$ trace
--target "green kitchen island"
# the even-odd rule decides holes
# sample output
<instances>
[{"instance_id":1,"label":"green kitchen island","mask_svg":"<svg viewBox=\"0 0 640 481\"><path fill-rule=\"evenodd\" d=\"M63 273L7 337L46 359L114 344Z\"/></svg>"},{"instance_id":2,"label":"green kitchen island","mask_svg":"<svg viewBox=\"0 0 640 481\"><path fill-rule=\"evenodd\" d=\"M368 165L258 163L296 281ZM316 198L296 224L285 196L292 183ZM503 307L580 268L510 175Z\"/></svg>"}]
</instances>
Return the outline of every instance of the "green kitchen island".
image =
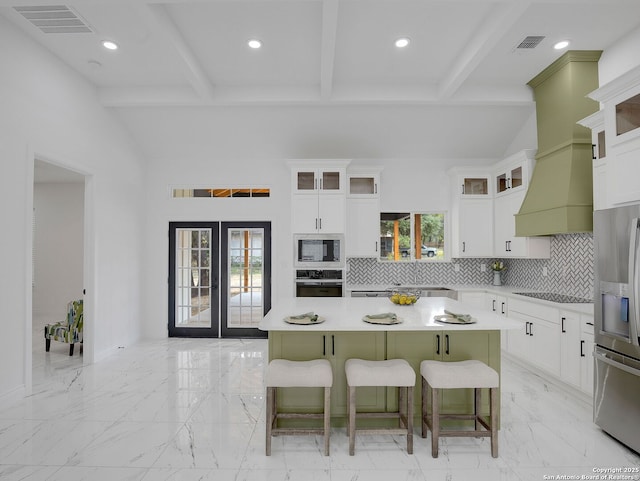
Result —
<instances>
[{"instance_id":1,"label":"green kitchen island","mask_svg":"<svg viewBox=\"0 0 640 481\"><path fill-rule=\"evenodd\" d=\"M261 321L259 328L268 332L268 359L309 360L323 358L332 362L334 381L331 395L332 425L344 426L346 413L346 378L344 370L344 362L350 358L377 360L400 358L407 360L417 373L414 393L415 413L419 419L421 397L420 393L421 379L419 367L422 360L456 361L474 359L482 361L500 373L501 356L500 331L520 328L517 323L505 317L447 298L421 298L414 306L396 305L385 298L316 297L312 298L288 298L274 302L271 310ZM321 412L323 399L322 388L286 388L281 390L277 403L281 411ZM358 411L392 411L397 409L397 396L394 388L371 387L358 389ZM473 389L456 389L442 392L441 411L452 413L469 412L473 405ZM445 314L445 310L451 312L470 315L475 322L471 324L447 324L434 321L435 316ZM391 325L373 324L362 320L367 315L376 315L394 312L401 322ZM285 323L285 318L299 315L314 311L322 322L305 325ZM488 412L488 392L483 394L483 411Z\"/></svg>"}]
</instances>

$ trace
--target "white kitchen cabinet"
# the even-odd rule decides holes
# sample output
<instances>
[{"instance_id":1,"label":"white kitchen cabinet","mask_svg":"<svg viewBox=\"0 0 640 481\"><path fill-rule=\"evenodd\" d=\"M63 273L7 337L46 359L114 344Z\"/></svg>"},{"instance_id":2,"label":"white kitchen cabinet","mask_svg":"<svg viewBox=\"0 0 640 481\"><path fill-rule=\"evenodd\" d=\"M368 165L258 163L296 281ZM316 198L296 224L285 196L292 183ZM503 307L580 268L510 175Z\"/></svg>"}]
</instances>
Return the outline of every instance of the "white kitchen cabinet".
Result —
<instances>
[{"instance_id":1,"label":"white kitchen cabinet","mask_svg":"<svg viewBox=\"0 0 640 481\"><path fill-rule=\"evenodd\" d=\"M582 365L583 361L581 355L582 346L581 341L581 331L580 314L568 311L560 311L561 330L560 339L561 356L560 357L560 377L567 383L576 388L580 388L582 379L581 375Z\"/></svg>"},{"instance_id":2,"label":"white kitchen cabinet","mask_svg":"<svg viewBox=\"0 0 640 481\"><path fill-rule=\"evenodd\" d=\"M292 233L345 233L346 205L346 191L345 187L346 167L349 161L335 160L325 161L290 161L292 184Z\"/></svg>"},{"instance_id":3,"label":"white kitchen cabinet","mask_svg":"<svg viewBox=\"0 0 640 481\"><path fill-rule=\"evenodd\" d=\"M517 299L509 299L509 317L522 323L521 329L508 331L508 352L512 355L521 359L555 376L560 377L560 334L559 313L558 309L531 302L524 301Z\"/></svg>"},{"instance_id":4,"label":"white kitchen cabinet","mask_svg":"<svg viewBox=\"0 0 640 481\"><path fill-rule=\"evenodd\" d=\"M484 199L491 198L491 179L490 175L482 173L483 174L464 173L458 175L455 187L455 191L462 199L477 198Z\"/></svg>"},{"instance_id":5,"label":"white kitchen cabinet","mask_svg":"<svg viewBox=\"0 0 640 481\"><path fill-rule=\"evenodd\" d=\"M345 185L346 165L337 164L331 163L334 165L319 167L309 166L292 166L292 190L294 194L336 194L345 192Z\"/></svg>"},{"instance_id":6,"label":"white kitchen cabinet","mask_svg":"<svg viewBox=\"0 0 640 481\"><path fill-rule=\"evenodd\" d=\"M380 175L382 168L372 167L354 167L347 170L347 196L350 198L380 198Z\"/></svg>"},{"instance_id":7,"label":"white kitchen cabinet","mask_svg":"<svg viewBox=\"0 0 640 481\"><path fill-rule=\"evenodd\" d=\"M580 350L581 368L581 382L580 384L581 390L591 396L593 394L594 382L594 360L593 356L594 348L594 320L593 315L580 314L581 330L581 336L580 340L581 346Z\"/></svg>"},{"instance_id":8,"label":"white kitchen cabinet","mask_svg":"<svg viewBox=\"0 0 640 481\"><path fill-rule=\"evenodd\" d=\"M452 193L451 200L452 226L451 232L452 240L452 257L458 258L471 257L493 257L493 196L491 192L491 177L488 171L481 170L477 171L464 167L454 167L448 171Z\"/></svg>"},{"instance_id":9,"label":"white kitchen cabinet","mask_svg":"<svg viewBox=\"0 0 640 481\"><path fill-rule=\"evenodd\" d=\"M499 315L507 316L508 312L507 297L499 295L492 293L487 293L485 299L486 302L485 305L487 309Z\"/></svg>"},{"instance_id":10,"label":"white kitchen cabinet","mask_svg":"<svg viewBox=\"0 0 640 481\"><path fill-rule=\"evenodd\" d=\"M456 257L493 257L493 205L490 199L464 199L460 201L458 213L458 233L457 252L453 254Z\"/></svg>"},{"instance_id":11,"label":"white kitchen cabinet","mask_svg":"<svg viewBox=\"0 0 640 481\"><path fill-rule=\"evenodd\" d=\"M494 180L495 190L494 192L496 196L509 194L520 191L526 191L532 170L533 170L534 154L534 150L523 150L501 161L494 166Z\"/></svg>"},{"instance_id":12,"label":"white kitchen cabinet","mask_svg":"<svg viewBox=\"0 0 640 481\"><path fill-rule=\"evenodd\" d=\"M494 255L500 257L525 258L550 258L550 237L541 236L539 237L515 237L515 215L519 211L526 193L523 189L518 191L494 198Z\"/></svg>"},{"instance_id":13,"label":"white kitchen cabinet","mask_svg":"<svg viewBox=\"0 0 640 481\"><path fill-rule=\"evenodd\" d=\"M580 121L580 124L592 130L593 160L593 206L594 210L599 210L608 208L607 197L607 180L606 135L604 121L604 110L600 110Z\"/></svg>"},{"instance_id":14,"label":"white kitchen cabinet","mask_svg":"<svg viewBox=\"0 0 640 481\"><path fill-rule=\"evenodd\" d=\"M380 223L380 204L378 198L356 198L348 197L347 202L346 251L348 257L379 257Z\"/></svg>"},{"instance_id":15,"label":"white kitchen cabinet","mask_svg":"<svg viewBox=\"0 0 640 481\"><path fill-rule=\"evenodd\" d=\"M508 300L506 296L499 295L492 293L487 293L485 297L485 308L499 315L508 316ZM500 334L501 334L501 343L502 349L508 349L509 338L506 331L502 330Z\"/></svg>"},{"instance_id":16,"label":"white kitchen cabinet","mask_svg":"<svg viewBox=\"0 0 640 481\"><path fill-rule=\"evenodd\" d=\"M344 194L336 194L334 195L313 196L305 195L295 195L292 204L292 233L345 233L345 220L346 198Z\"/></svg>"},{"instance_id":17,"label":"white kitchen cabinet","mask_svg":"<svg viewBox=\"0 0 640 481\"><path fill-rule=\"evenodd\" d=\"M621 204L640 201L640 184L636 181L640 175L640 164L637 159L640 154L640 110L637 106L640 98L640 67L636 67L590 93L589 97L601 103L601 110L581 120L580 124L592 129L592 138L597 146L597 162L594 161L594 208L599 209L615 207Z\"/></svg>"}]
</instances>

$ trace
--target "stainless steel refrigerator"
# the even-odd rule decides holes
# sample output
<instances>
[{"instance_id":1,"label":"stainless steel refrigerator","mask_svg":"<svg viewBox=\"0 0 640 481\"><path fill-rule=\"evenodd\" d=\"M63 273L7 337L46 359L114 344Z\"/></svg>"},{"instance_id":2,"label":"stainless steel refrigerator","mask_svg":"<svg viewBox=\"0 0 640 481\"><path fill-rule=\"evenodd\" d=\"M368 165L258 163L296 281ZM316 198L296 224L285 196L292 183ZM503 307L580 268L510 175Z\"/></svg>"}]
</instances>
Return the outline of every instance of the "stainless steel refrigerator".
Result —
<instances>
[{"instance_id":1,"label":"stainless steel refrigerator","mask_svg":"<svg viewBox=\"0 0 640 481\"><path fill-rule=\"evenodd\" d=\"M595 312L595 337L594 422L611 435L636 451L640 451L640 295L640 204L594 212L595 284L594 308Z\"/></svg>"}]
</instances>

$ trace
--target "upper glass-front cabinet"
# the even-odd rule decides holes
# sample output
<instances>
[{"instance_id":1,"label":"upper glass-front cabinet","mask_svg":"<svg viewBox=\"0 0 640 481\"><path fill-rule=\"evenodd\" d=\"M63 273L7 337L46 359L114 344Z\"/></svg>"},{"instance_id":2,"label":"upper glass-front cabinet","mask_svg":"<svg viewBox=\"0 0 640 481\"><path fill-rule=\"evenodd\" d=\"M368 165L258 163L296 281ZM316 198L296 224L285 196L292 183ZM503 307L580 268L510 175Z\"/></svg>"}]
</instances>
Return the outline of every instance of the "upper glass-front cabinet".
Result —
<instances>
[{"instance_id":1,"label":"upper glass-front cabinet","mask_svg":"<svg viewBox=\"0 0 640 481\"><path fill-rule=\"evenodd\" d=\"M515 189L523 186L523 169L521 165L520 166L514 167L510 169L505 172L501 173L496 176L496 193L500 193L505 192L510 189Z\"/></svg>"},{"instance_id":2,"label":"upper glass-front cabinet","mask_svg":"<svg viewBox=\"0 0 640 481\"><path fill-rule=\"evenodd\" d=\"M365 198L378 197L380 192L379 188L380 182L380 173L381 169L371 168L364 169L360 168L356 168L352 169L348 169L347 176L347 195L350 197L363 197Z\"/></svg>"},{"instance_id":3,"label":"upper glass-front cabinet","mask_svg":"<svg viewBox=\"0 0 640 481\"><path fill-rule=\"evenodd\" d=\"M344 170L336 169L331 169L327 170L321 169L296 169L294 176L294 189L295 193L339 193L344 192Z\"/></svg>"},{"instance_id":4,"label":"upper glass-front cabinet","mask_svg":"<svg viewBox=\"0 0 640 481\"><path fill-rule=\"evenodd\" d=\"M640 93L616 105L616 135L621 135L635 129L640 128Z\"/></svg>"},{"instance_id":5,"label":"upper glass-front cabinet","mask_svg":"<svg viewBox=\"0 0 640 481\"><path fill-rule=\"evenodd\" d=\"M463 176L461 179L461 195L466 196L489 196L489 176Z\"/></svg>"}]
</instances>

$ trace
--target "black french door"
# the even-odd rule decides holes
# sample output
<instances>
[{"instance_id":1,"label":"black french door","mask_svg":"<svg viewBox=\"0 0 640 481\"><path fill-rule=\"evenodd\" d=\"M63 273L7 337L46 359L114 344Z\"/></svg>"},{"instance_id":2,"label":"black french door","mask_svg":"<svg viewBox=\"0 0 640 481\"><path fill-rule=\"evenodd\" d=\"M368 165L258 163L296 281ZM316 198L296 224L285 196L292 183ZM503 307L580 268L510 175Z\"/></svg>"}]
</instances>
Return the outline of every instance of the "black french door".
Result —
<instances>
[{"instance_id":1,"label":"black french door","mask_svg":"<svg viewBox=\"0 0 640 481\"><path fill-rule=\"evenodd\" d=\"M258 329L258 324L271 306L271 239L270 222L170 222L169 227L169 297L168 327L169 337L266 337L266 333Z\"/></svg>"}]
</instances>

